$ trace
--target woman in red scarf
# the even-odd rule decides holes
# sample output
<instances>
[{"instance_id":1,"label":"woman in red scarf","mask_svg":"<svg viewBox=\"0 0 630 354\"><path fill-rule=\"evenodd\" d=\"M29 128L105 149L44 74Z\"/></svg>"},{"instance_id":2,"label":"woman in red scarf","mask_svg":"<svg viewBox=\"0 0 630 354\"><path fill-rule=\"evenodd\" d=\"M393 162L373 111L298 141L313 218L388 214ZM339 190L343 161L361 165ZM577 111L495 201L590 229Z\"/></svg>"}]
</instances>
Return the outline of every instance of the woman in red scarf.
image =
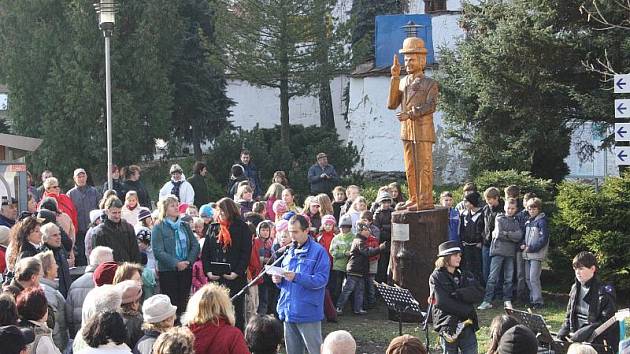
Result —
<instances>
[{"instance_id":1,"label":"woman in red scarf","mask_svg":"<svg viewBox=\"0 0 630 354\"><path fill-rule=\"evenodd\" d=\"M230 298L238 293L247 283L246 273L250 260L252 244L252 239L249 228L241 218L239 205L229 198L224 198L216 202L216 213L218 222L210 225L209 234L204 243L201 254L201 259L205 272L209 279L225 286L230 290ZM245 326L244 305L244 296L241 296L233 301L235 312L235 325L243 331ZM227 274L213 274L212 262L228 263L231 271Z\"/></svg>"}]
</instances>

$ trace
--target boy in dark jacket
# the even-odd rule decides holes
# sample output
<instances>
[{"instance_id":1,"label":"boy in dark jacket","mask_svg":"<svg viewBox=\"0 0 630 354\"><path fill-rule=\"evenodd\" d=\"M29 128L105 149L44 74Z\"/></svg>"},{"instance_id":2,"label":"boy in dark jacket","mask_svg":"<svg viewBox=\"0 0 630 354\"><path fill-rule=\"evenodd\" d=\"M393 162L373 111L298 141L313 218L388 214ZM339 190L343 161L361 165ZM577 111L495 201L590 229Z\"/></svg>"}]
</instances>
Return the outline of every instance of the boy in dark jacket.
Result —
<instances>
[{"instance_id":1,"label":"boy in dark jacket","mask_svg":"<svg viewBox=\"0 0 630 354\"><path fill-rule=\"evenodd\" d=\"M347 276L340 296L337 303L337 314L341 315L343 312L343 307L354 290L353 312L358 315L363 315L368 312L363 309L365 277L369 274L369 257L373 256L381 252L386 246L386 242L375 248L369 248L367 244L367 240L370 234L369 224L358 222L357 227L358 232L352 243L350 251L350 257L346 269Z\"/></svg>"},{"instance_id":2,"label":"boy in dark jacket","mask_svg":"<svg viewBox=\"0 0 630 354\"><path fill-rule=\"evenodd\" d=\"M438 258L435 264L435 269L429 279L431 311L435 331L440 334L443 353L477 353L477 341L475 332L479 329L477 315L474 307L475 303L481 300L483 294L483 290L478 281L470 272L464 271L459 268L462 257L462 250L457 242L449 241L440 244Z\"/></svg>"},{"instance_id":3,"label":"boy in dark jacket","mask_svg":"<svg viewBox=\"0 0 630 354\"><path fill-rule=\"evenodd\" d=\"M612 286L603 284L596 275L597 267L596 257L590 252L582 251L575 256L572 263L576 278L570 292L570 296L567 307L567 311L565 320L557 335L562 340L570 340L574 342L591 342L590 338L594 333L595 329L615 315L616 309L615 294ZM597 346L598 353L606 352L613 353L617 351L619 340L619 329L618 322L615 323L594 339L592 343L604 345L601 347Z\"/></svg>"},{"instance_id":4,"label":"boy in dark jacket","mask_svg":"<svg viewBox=\"0 0 630 354\"><path fill-rule=\"evenodd\" d=\"M481 203L481 195L477 192L471 192L464 197L466 210L461 214L460 221L460 232L459 232L463 247L462 264L461 269L470 272L474 275L481 281L482 277L482 256L481 251L483 239L484 221L482 214Z\"/></svg>"},{"instance_id":5,"label":"boy in dark jacket","mask_svg":"<svg viewBox=\"0 0 630 354\"><path fill-rule=\"evenodd\" d=\"M483 207L484 227L484 233L482 251L482 266L483 284L487 282L490 271L490 246L492 239L492 233L494 229L496 216L504 210L503 202L500 198L500 191L494 187L490 187L484 191L484 199L487 204Z\"/></svg>"},{"instance_id":6,"label":"boy in dark jacket","mask_svg":"<svg viewBox=\"0 0 630 354\"><path fill-rule=\"evenodd\" d=\"M391 217L393 210L392 206L393 204L393 200L391 196L388 192L383 192L378 195L377 200L379 207L375 210L372 224L379 228L380 232L379 241L381 243L389 242L391 238ZM381 254L378 265L376 280L379 282L387 282L387 273L389 262L389 248L385 248Z\"/></svg>"}]
</instances>

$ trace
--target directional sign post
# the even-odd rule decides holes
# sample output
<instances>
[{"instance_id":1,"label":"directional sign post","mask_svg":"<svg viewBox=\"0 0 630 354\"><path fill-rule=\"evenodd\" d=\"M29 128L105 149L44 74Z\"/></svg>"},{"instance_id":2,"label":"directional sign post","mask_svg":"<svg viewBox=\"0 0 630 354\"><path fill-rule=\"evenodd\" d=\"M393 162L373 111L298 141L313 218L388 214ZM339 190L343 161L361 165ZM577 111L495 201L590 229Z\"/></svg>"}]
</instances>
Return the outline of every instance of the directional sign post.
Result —
<instances>
[{"instance_id":1,"label":"directional sign post","mask_svg":"<svg viewBox=\"0 0 630 354\"><path fill-rule=\"evenodd\" d=\"M630 93L630 74L625 74L623 75L614 75L614 93Z\"/></svg>"},{"instance_id":2,"label":"directional sign post","mask_svg":"<svg viewBox=\"0 0 630 354\"><path fill-rule=\"evenodd\" d=\"M615 102L615 118L630 118L630 99L616 99Z\"/></svg>"},{"instance_id":3,"label":"directional sign post","mask_svg":"<svg viewBox=\"0 0 630 354\"><path fill-rule=\"evenodd\" d=\"M630 165L630 147L615 147L613 151L613 152L615 156L615 160L617 165Z\"/></svg>"},{"instance_id":4,"label":"directional sign post","mask_svg":"<svg viewBox=\"0 0 630 354\"><path fill-rule=\"evenodd\" d=\"M614 127L615 137L615 141L630 141L630 123L615 123L615 129Z\"/></svg>"}]
</instances>

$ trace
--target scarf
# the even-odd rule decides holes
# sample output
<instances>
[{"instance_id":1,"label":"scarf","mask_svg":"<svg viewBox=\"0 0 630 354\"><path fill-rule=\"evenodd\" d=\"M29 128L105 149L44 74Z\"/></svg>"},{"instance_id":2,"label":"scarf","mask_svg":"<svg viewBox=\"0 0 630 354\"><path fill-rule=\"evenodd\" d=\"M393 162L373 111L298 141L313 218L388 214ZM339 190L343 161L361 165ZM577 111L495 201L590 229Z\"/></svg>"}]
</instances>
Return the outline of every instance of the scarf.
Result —
<instances>
[{"instance_id":1,"label":"scarf","mask_svg":"<svg viewBox=\"0 0 630 354\"><path fill-rule=\"evenodd\" d=\"M222 246L224 250L230 247L232 243L231 236L229 229L229 225L230 225L229 221L225 221L221 220L219 223L220 225L220 229L218 237L219 242Z\"/></svg>"},{"instance_id":2,"label":"scarf","mask_svg":"<svg viewBox=\"0 0 630 354\"><path fill-rule=\"evenodd\" d=\"M127 205L127 209L130 211L132 211L136 209L138 207L139 203L135 203L137 204L133 207L129 207L131 206Z\"/></svg>"},{"instance_id":3,"label":"scarf","mask_svg":"<svg viewBox=\"0 0 630 354\"><path fill-rule=\"evenodd\" d=\"M175 247L176 254L176 258L180 261L187 260L187 241L186 237L185 232L181 232L182 222L180 217L174 222L167 218L164 220L166 225L170 227L174 231L176 248Z\"/></svg>"},{"instance_id":4,"label":"scarf","mask_svg":"<svg viewBox=\"0 0 630 354\"><path fill-rule=\"evenodd\" d=\"M171 190L171 194L175 195L178 199L180 199L180 195L179 194L180 190L180 186L183 184L184 180L183 179L179 181L171 181L172 185L173 183L173 187Z\"/></svg>"}]
</instances>

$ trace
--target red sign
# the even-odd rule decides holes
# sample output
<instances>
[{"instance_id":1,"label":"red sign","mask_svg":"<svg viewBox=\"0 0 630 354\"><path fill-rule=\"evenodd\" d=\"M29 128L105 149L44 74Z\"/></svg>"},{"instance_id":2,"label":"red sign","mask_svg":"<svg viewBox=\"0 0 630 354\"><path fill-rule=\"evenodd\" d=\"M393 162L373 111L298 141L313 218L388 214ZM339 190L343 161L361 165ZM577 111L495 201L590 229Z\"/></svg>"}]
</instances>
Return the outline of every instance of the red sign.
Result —
<instances>
[{"instance_id":1,"label":"red sign","mask_svg":"<svg viewBox=\"0 0 630 354\"><path fill-rule=\"evenodd\" d=\"M13 165L8 165L6 169L7 172L26 172L26 165L24 164L11 164Z\"/></svg>"}]
</instances>

